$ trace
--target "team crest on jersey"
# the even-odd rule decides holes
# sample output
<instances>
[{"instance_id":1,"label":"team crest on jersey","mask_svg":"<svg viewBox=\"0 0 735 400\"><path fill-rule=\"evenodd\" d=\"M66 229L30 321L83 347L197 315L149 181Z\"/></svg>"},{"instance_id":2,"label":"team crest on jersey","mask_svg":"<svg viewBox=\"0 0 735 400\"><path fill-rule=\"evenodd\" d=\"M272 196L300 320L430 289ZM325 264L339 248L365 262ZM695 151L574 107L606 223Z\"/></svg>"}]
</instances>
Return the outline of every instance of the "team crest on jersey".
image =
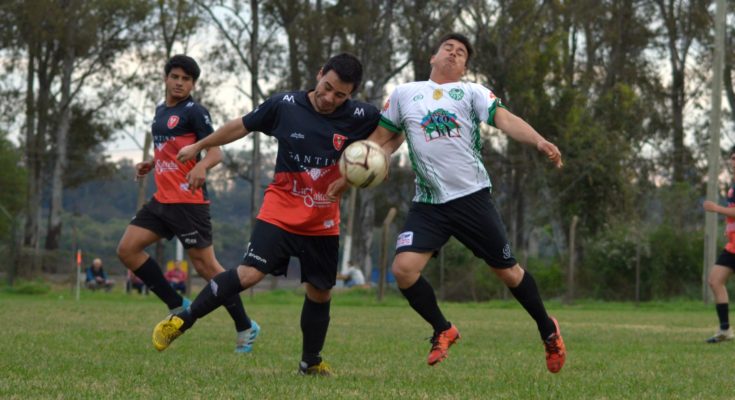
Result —
<instances>
[{"instance_id":1,"label":"team crest on jersey","mask_svg":"<svg viewBox=\"0 0 735 400\"><path fill-rule=\"evenodd\" d=\"M449 91L449 96L453 99L457 101L459 101L463 98L464 94L463 90L459 88L454 88Z\"/></svg>"},{"instance_id":2,"label":"team crest on jersey","mask_svg":"<svg viewBox=\"0 0 735 400\"><path fill-rule=\"evenodd\" d=\"M346 136L336 133L334 133L333 138L333 144L335 149L339 151L342 150L342 149L347 138Z\"/></svg>"},{"instance_id":3,"label":"team crest on jersey","mask_svg":"<svg viewBox=\"0 0 735 400\"><path fill-rule=\"evenodd\" d=\"M444 137L460 137L460 125L455 114L449 112L441 108L431 112L422 118L421 124L424 130L427 142L436 139Z\"/></svg>"},{"instance_id":4,"label":"team crest on jersey","mask_svg":"<svg viewBox=\"0 0 735 400\"><path fill-rule=\"evenodd\" d=\"M176 127L179 121L179 117L175 115L171 115L173 116L170 116L167 122L167 127L170 129L172 129Z\"/></svg>"},{"instance_id":5,"label":"team crest on jersey","mask_svg":"<svg viewBox=\"0 0 735 400\"><path fill-rule=\"evenodd\" d=\"M433 98L434 100L438 100L442 98L443 97L443 93L442 89L435 89L433 93Z\"/></svg>"}]
</instances>

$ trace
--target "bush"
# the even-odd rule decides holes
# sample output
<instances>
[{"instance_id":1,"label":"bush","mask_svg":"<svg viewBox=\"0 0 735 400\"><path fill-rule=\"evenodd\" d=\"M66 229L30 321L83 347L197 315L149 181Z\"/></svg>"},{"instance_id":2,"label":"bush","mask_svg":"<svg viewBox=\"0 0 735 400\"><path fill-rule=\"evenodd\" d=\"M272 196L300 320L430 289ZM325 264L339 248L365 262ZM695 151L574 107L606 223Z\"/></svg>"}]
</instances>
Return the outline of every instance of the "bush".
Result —
<instances>
[{"instance_id":1,"label":"bush","mask_svg":"<svg viewBox=\"0 0 735 400\"><path fill-rule=\"evenodd\" d=\"M49 284L39 279L30 281L26 280L20 280L16 281L12 287L6 286L4 290L6 292L15 294L32 295L46 294L50 292L51 288Z\"/></svg>"},{"instance_id":2,"label":"bush","mask_svg":"<svg viewBox=\"0 0 735 400\"><path fill-rule=\"evenodd\" d=\"M580 269L581 286L588 296L605 300L635 300L635 271L637 252L640 259L640 300L668 299L673 297L694 299L701 295L701 275L703 235L701 231L683 231L668 224L663 224L642 229L642 233L637 233L629 224L619 223L609 228L587 243L587 251Z\"/></svg>"}]
</instances>

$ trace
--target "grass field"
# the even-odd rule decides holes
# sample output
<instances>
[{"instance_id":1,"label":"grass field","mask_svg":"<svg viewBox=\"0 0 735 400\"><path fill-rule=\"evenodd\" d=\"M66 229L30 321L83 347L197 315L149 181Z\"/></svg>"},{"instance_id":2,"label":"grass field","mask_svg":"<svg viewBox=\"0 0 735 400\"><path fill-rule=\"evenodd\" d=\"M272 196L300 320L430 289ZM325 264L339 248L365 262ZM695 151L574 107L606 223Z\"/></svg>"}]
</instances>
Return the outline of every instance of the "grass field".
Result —
<instances>
[{"instance_id":1,"label":"grass field","mask_svg":"<svg viewBox=\"0 0 735 400\"><path fill-rule=\"evenodd\" d=\"M549 303L550 312L559 318L568 351L567 363L559 375L546 372L543 351L534 323L514 301L476 304L442 304L445 314L462 331L462 340L450 350L450 358L433 368L425 365L430 328L395 294L380 305L369 292L336 293L332 305L332 319L323 356L335 368L336 376L330 378L300 377L296 372L301 346L299 323L302 293L285 291L242 296L250 315L261 324L262 332L251 355L234 354L234 329L227 313L222 308L201 321L163 353L156 352L150 344L151 329L165 314L165 307L152 296L84 292L78 303L67 290L43 295L0 294L0 398L92 398L209 399L232 398L257 399L633 399L722 399L735 397L735 382L732 365L735 342L709 346L702 341L714 331L716 318L713 307L693 302L646 304L638 308L628 304L589 303L572 306Z\"/></svg>"}]
</instances>

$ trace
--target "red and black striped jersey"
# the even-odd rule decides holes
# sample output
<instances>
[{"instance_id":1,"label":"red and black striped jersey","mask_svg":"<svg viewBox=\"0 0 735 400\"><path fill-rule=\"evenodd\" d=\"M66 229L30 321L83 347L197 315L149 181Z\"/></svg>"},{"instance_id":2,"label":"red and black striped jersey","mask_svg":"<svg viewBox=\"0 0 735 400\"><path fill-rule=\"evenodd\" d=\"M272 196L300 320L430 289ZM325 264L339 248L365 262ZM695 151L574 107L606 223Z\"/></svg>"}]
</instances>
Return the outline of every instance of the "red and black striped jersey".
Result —
<instances>
[{"instance_id":1,"label":"red and black striped jersey","mask_svg":"<svg viewBox=\"0 0 735 400\"><path fill-rule=\"evenodd\" d=\"M180 149L187 145L197 142L213 132L210 116L208 110L189 97L173 106L169 107L163 102L157 106L152 124L152 132L154 147L155 179L157 190L154 196L159 203L186 203L205 204L209 203L207 193L206 184L192 193L189 187L186 176L200 158L182 163L178 161L176 157Z\"/></svg>"},{"instance_id":2,"label":"red and black striped jersey","mask_svg":"<svg viewBox=\"0 0 735 400\"><path fill-rule=\"evenodd\" d=\"M339 235L339 202L330 202L326 195L329 184L339 178L338 160L345 147L355 141L367 138L377 126L380 116L378 109L373 105L349 99L331 114L321 114L314 110L306 91L275 94L242 118L244 126L250 131L260 131L278 140L278 149L273 181L267 186L263 203L257 218L293 233L304 235Z\"/></svg>"}]
</instances>

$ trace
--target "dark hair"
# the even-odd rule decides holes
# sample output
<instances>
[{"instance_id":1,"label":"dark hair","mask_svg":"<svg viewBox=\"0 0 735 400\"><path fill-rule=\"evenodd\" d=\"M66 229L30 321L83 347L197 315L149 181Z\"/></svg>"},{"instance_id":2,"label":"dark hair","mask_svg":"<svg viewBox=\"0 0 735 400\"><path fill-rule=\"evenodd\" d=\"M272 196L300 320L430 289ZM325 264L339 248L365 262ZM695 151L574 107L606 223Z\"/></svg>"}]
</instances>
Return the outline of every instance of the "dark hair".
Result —
<instances>
[{"instance_id":1,"label":"dark hair","mask_svg":"<svg viewBox=\"0 0 735 400\"><path fill-rule=\"evenodd\" d=\"M167 77L173 68L179 68L183 69L186 73L192 77L194 81L197 81L199 77L201 72L199 67L196 61L192 58L186 55L178 54L171 57L167 62L164 68L165 73Z\"/></svg>"},{"instance_id":2,"label":"dark hair","mask_svg":"<svg viewBox=\"0 0 735 400\"><path fill-rule=\"evenodd\" d=\"M432 54L436 54L439 50L443 43L449 40L455 40L461 43L466 47L467 51L467 57L466 64L469 64L470 61L474 52L473 48L468 38L460 33L453 32L443 35L439 40Z\"/></svg>"},{"instance_id":3,"label":"dark hair","mask_svg":"<svg viewBox=\"0 0 735 400\"><path fill-rule=\"evenodd\" d=\"M354 55L347 53L341 53L330 58L324 65L321 70L323 75L326 75L330 70L334 70L342 82L353 84L353 88L351 93L355 93L361 84L363 71L362 64Z\"/></svg>"},{"instance_id":4,"label":"dark hair","mask_svg":"<svg viewBox=\"0 0 735 400\"><path fill-rule=\"evenodd\" d=\"M735 154L735 145L733 145L730 150L729 153L729 155L731 155Z\"/></svg>"}]
</instances>

